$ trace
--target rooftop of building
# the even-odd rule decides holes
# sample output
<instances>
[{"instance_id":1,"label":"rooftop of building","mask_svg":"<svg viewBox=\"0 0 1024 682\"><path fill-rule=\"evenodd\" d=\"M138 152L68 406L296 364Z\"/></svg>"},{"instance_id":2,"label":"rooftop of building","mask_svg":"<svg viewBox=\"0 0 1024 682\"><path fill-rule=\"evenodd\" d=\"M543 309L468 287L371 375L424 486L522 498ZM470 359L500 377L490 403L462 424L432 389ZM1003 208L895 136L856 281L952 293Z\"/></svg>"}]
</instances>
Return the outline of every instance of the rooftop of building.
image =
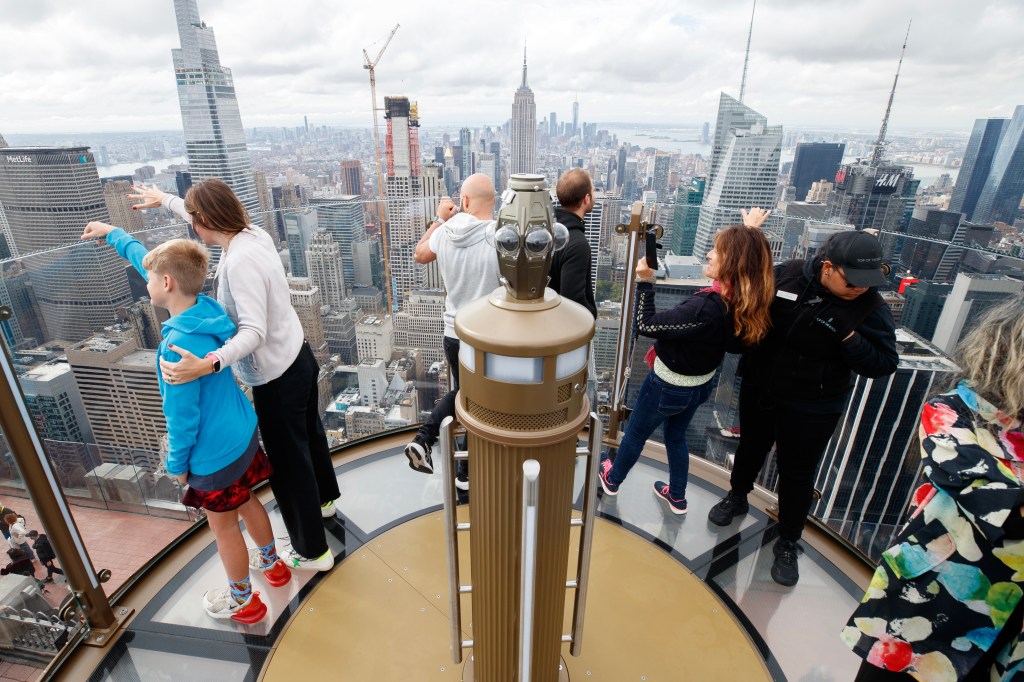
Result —
<instances>
[{"instance_id":1,"label":"rooftop of building","mask_svg":"<svg viewBox=\"0 0 1024 682\"><path fill-rule=\"evenodd\" d=\"M131 339L120 337L109 337L96 335L69 347L68 350L97 353L107 353L116 350L129 343L135 343Z\"/></svg>"},{"instance_id":2,"label":"rooftop of building","mask_svg":"<svg viewBox=\"0 0 1024 682\"><path fill-rule=\"evenodd\" d=\"M391 321L391 316L387 315L371 314L362 316L357 322L357 325L367 327L380 327Z\"/></svg>"},{"instance_id":3,"label":"rooftop of building","mask_svg":"<svg viewBox=\"0 0 1024 682\"><path fill-rule=\"evenodd\" d=\"M21 380L46 382L66 374L72 371L70 365L65 361L54 361L34 366L20 374Z\"/></svg>"},{"instance_id":4,"label":"rooftop of building","mask_svg":"<svg viewBox=\"0 0 1024 682\"><path fill-rule=\"evenodd\" d=\"M120 361L122 365L141 367L155 370L157 359L157 351L145 349L137 349L128 354Z\"/></svg>"}]
</instances>

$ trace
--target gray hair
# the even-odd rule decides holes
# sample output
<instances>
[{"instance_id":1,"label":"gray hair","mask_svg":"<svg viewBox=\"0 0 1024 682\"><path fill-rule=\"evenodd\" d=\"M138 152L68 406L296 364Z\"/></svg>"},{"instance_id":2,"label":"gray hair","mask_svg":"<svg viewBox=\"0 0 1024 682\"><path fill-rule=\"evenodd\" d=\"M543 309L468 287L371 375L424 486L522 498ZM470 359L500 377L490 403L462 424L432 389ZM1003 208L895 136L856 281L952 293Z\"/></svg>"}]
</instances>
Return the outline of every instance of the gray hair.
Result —
<instances>
[{"instance_id":1,"label":"gray hair","mask_svg":"<svg viewBox=\"0 0 1024 682\"><path fill-rule=\"evenodd\" d=\"M961 369L956 380L965 379L974 390L1009 417L1024 418L1024 295L1018 295L990 309L976 322L974 327L956 348L955 359Z\"/></svg>"}]
</instances>

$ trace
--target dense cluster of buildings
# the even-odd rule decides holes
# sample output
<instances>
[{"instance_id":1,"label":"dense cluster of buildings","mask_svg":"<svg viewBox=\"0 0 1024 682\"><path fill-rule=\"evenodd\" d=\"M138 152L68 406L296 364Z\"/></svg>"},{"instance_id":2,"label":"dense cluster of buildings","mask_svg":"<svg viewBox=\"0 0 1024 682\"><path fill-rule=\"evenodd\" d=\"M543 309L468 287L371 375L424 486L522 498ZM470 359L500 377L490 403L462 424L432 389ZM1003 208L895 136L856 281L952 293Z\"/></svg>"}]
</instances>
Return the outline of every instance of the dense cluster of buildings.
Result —
<instances>
[{"instance_id":1,"label":"dense cluster of buildings","mask_svg":"<svg viewBox=\"0 0 1024 682\"><path fill-rule=\"evenodd\" d=\"M552 184L569 167L584 167L595 181L595 209L585 218L600 306L592 349L592 394L597 402L607 401L619 332L621 284L630 273L625 238L615 232L636 200L650 207L665 231L657 301L668 306L707 285L700 266L718 228L738 222L742 208L759 205L776 212L766 227L776 259L814 257L830 235L840 230L876 230L893 270L892 292L885 293L903 327L901 369L878 398L878 385L862 381L850 410L877 398L883 409L871 432L902 430L937 377L952 370L946 356L986 307L1024 289L1024 244L1020 206L1024 185L1024 105L1009 119L979 119L972 130L955 183L948 175L924 189L911 168L884 153L884 134L876 141L798 139L740 100L722 93L713 127L707 122L694 141L703 151L689 153L633 144L580 119L578 98L567 121L552 112L538 122L534 94L528 85L526 54L508 121L498 126L426 132L417 103L404 96L384 97L385 149L376 151L367 133L304 125L295 129L253 129L246 138L230 71L220 64L213 32L200 18L195 0L175 0L181 46L172 54L183 123L182 149L189 162L160 175L149 166L126 178L99 178L96 151L87 147L11 147L0 138L0 304L13 311L0 330L12 351L41 436L69 485L80 487L98 466L129 465L156 475L161 471L164 429L153 361L165 312L150 305L140 278L103 243L77 243L83 226L91 220L111 221L152 244L186 232L161 211L135 212L126 197L132 181L156 182L179 195L203 178L222 177L280 247L294 306L320 365L321 406L331 437L338 442L416 423L447 389L448 373L441 347L444 294L436 266L416 264L412 254L443 196L453 194L470 173L486 173L501 191L511 173L542 172ZM861 441L860 431L836 439L836 491L821 511L823 518L842 518L853 505L873 505L878 523L891 523L902 498L862 500L859 481L842 455L855 445L894 470L913 471L913 458L884 443ZM714 395L690 426L693 452L728 465L736 436L734 360L728 360ZM793 162L783 162L783 149L795 145ZM633 355L641 358L649 344L639 340ZM895 399L899 414L885 411ZM377 178L376 154L384 156Z\"/></svg>"}]
</instances>

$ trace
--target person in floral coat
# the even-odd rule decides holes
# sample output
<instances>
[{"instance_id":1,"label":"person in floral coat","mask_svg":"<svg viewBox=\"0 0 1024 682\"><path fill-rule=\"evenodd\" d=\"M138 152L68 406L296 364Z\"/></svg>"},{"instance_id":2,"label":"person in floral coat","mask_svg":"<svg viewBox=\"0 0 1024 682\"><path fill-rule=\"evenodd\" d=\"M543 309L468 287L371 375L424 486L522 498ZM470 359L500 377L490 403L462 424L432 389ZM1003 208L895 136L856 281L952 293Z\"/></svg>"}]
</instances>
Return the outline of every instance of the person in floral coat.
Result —
<instances>
[{"instance_id":1,"label":"person in floral coat","mask_svg":"<svg viewBox=\"0 0 1024 682\"><path fill-rule=\"evenodd\" d=\"M924 407L919 431L923 471L927 481L913 495L910 519L891 548L885 551L864 597L841 634L844 641L864 661L856 680L1024 680L1024 645L1021 631L1024 618L1024 471L1024 296L990 310L958 348L959 380L952 391L931 399Z\"/></svg>"}]
</instances>

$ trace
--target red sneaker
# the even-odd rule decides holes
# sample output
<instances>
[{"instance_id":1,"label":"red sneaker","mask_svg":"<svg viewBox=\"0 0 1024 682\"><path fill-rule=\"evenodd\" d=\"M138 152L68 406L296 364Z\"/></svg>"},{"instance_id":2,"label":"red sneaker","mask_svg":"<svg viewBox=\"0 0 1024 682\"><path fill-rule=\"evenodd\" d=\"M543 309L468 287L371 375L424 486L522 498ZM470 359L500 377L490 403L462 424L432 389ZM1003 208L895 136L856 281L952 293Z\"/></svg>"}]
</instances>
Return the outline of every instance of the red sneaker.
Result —
<instances>
[{"instance_id":1,"label":"red sneaker","mask_svg":"<svg viewBox=\"0 0 1024 682\"><path fill-rule=\"evenodd\" d=\"M269 585L273 587L279 587L288 583L291 578L291 572L284 563L280 559L268 569L264 570L263 575Z\"/></svg>"},{"instance_id":2,"label":"red sneaker","mask_svg":"<svg viewBox=\"0 0 1024 682\"><path fill-rule=\"evenodd\" d=\"M230 588L222 588L207 591L204 596L204 607L210 616L219 619L229 619L245 624L253 624L263 619L267 613L267 608L259 598L259 592L253 592L247 601L240 604L230 595Z\"/></svg>"},{"instance_id":3,"label":"red sneaker","mask_svg":"<svg viewBox=\"0 0 1024 682\"><path fill-rule=\"evenodd\" d=\"M262 574L270 585L274 587L282 586L288 583L291 577L291 572L285 563L280 559L270 566L264 566L259 549L250 547L248 551L250 571L254 574Z\"/></svg>"}]
</instances>

